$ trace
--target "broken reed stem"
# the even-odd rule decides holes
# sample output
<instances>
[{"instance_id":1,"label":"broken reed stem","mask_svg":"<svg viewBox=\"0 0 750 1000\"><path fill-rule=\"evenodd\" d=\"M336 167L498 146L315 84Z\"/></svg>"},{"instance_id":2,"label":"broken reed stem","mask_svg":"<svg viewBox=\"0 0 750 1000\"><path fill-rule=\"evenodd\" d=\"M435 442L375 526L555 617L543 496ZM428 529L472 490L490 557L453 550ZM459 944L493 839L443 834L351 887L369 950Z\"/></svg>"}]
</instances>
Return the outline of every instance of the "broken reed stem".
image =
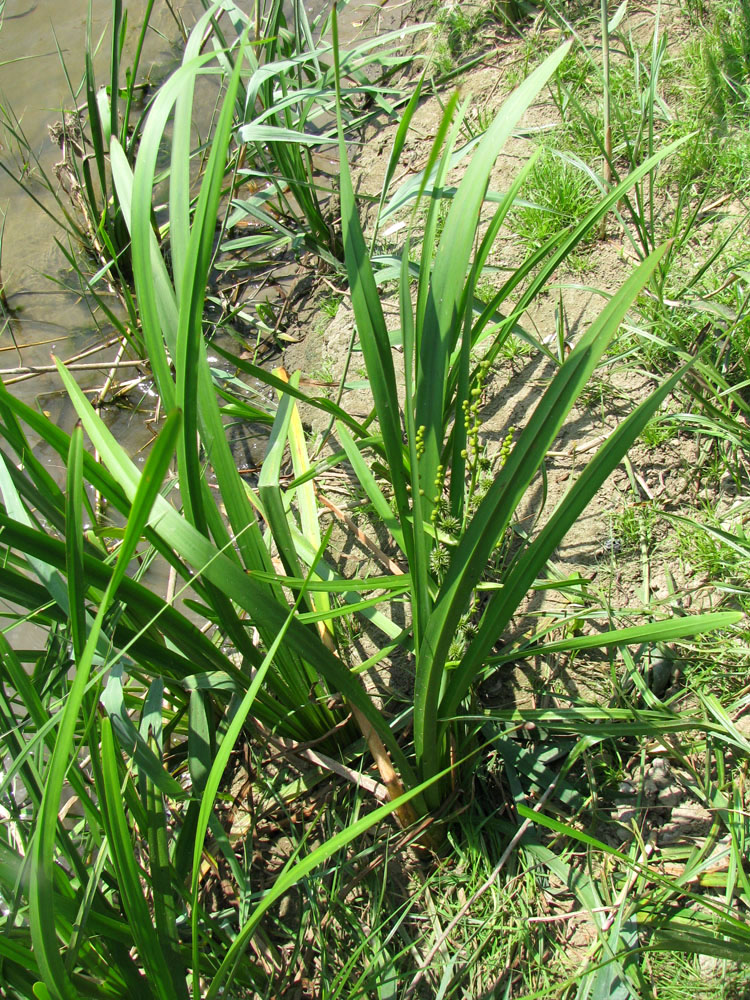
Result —
<instances>
[{"instance_id":1,"label":"broken reed stem","mask_svg":"<svg viewBox=\"0 0 750 1000\"><path fill-rule=\"evenodd\" d=\"M121 338L117 336L111 338L104 343L99 343L76 354L67 359L63 359L63 363L67 368L71 368L82 360L121 342ZM9 380L6 384L9 385L24 381L43 373L54 373L57 369L53 366L28 366L29 371ZM94 364L96 369L106 368L112 362L105 362L101 364ZM39 346L31 344L27 347ZM146 363L141 360L141 364Z\"/></svg>"},{"instance_id":2,"label":"broken reed stem","mask_svg":"<svg viewBox=\"0 0 750 1000\"><path fill-rule=\"evenodd\" d=\"M356 706L347 702L347 707L355 720L366 742L377 767L389 800L394 801L404 794L405 789L393 766L387 749L369 721ZM402 828L407 828L418 822L418 817L411 802L407 802L394 810ZM333 635L325 622L318 622L318 628L322 642L333 654L337 655Z\"/></svg>"},{"instance_id":3,"label":"broken reed stem","mask_svg":"<svg viewBox=\"0 0 750 1000\"><path fill-rule=\"evenodd\" d=\"M124 338L121 342L115 359L110 366L105 382L100 391L94 403L94 407L98 412L101 407L102 403L114 380L115 375L122 362L122 357L124 353L126 344Z\"/></svg>"},{"instance_id":4,"label":"broken reed stem","mask_svg":"<svg viewBox=\"0 0 750 1000\"><path fill-rule=\"evenodd\" d=\"M114 374L118 368L135 367L148 364L147 360L141 359L130 361L125 361L118 358L114 362L88 363L64 363L66 368L71 371L93 371L105 369L109 369L108 382L105 386L111 385ZM26 365L12 368L0 369L0 377L19 375L26 375L30 377L42 374L53 373L57 371L56 365ZM117 353L121 356L121 351Z\"/></svg>"}]
</instances>

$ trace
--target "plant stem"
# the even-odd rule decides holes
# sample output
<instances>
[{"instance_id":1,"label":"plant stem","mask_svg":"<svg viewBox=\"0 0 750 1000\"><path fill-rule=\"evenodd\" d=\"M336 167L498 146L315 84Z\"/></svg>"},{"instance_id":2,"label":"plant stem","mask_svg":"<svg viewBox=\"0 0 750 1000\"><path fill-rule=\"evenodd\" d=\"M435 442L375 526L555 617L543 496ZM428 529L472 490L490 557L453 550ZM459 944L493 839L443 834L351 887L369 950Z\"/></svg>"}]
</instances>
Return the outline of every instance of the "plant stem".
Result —
<instances>
[{"instance_id":1,"label":"plant stem","mask_svg":"<svg viewBox=\"0 0 750 1000\"><path fill-rule=\"evenodd\" d=\"M610 92L610 66L608 16L608 5L607 0L601 0L602 59L603 69L604 104L603 108L604 140L605 159L603 173L606 190L610 189L612 178L612 138ZM600 237L604 238L606 231L606 214L601 221Z\"/></svg>"}]
</instances>

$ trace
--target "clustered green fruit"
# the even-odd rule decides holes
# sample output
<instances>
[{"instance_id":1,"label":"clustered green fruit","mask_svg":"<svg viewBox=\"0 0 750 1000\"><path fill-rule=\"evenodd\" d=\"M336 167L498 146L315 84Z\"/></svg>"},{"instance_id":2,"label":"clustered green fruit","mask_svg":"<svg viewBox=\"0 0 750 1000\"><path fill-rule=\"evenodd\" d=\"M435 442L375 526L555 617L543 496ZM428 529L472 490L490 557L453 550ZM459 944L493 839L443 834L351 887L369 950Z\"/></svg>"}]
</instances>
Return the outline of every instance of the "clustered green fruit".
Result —
<instances>
[{"instance_id":1,"label":"clustered green fruit","mask_svg":"<svg viewBox=\"0 0 750 1000\"><path fill-rule=\"evenodd\" d=\"M450 556L446 546L442 544L439 544L432 549L430 556L430 567L431 571L439 581L442 577L442 575L447 568L450 562Z\"/></svg>"},{"instance_id":2,"label":"clustered green fruit","mask_svg":"<svg viewBox=\"0 0 750 1000\"><path fill-rule=\"evenodd\" d=\"M434 493L433 508L431 514L431 522L436 525L441 512L442 502L442 497L445 481L445 465L439 464L436 470L436 477L434 481L435 495Z\"/></svg>"},{"instance_id":3,"label":"clustered green fruit","mask_svg":"<svg viewBox=\"0 0 750 1000\"><path fill-rule=\"evenodd\" d=\"M498 467L503 468L506 463L512 449L514 436L516 431L515 427L511 426L508 430L502 444L498 458Z\"/></svg>"},{"instance_id":4,"label":"clustered green fruit","mask_svg":"<svg viewBox=\"0 0 750 1000\"><path fill-rule=\"evenodd\" d=\"M469 393L469 397L463 401L464 423L467 441L467 447L461 451L461 457L475 464L480 454L479 443L479 433L481 421L479 414L483 386L489 371L490 364L487 359L483 359L477 367L477 372L475 382Z\"/></svg>"},{"instance_id":5,"label":"clustered green fruit","mask_svg":"<svg viewBox=\"0 0 750 1000\"><path fill-rule=\"evenodd\" d=\"M476 594L474 594L469 608L461 617L457 626L456 634L450 645L448 655L448 661L455 663L461 659L468 643L476 634L478 629L477 616L479 605Z\"/></svg>"},{"instance_id":6,"label":"clustered green fruit","mask_svg":"<svg viewBox=\"0 0 750 1000\"><path fill-rule=\"evenodd\" d=\"M415 449L417 458L421 458L424 453L425 448L424 439L424 435L426 429L424 425L422 425L416 430L415 441Z\"/></svg>"}]
</instances>

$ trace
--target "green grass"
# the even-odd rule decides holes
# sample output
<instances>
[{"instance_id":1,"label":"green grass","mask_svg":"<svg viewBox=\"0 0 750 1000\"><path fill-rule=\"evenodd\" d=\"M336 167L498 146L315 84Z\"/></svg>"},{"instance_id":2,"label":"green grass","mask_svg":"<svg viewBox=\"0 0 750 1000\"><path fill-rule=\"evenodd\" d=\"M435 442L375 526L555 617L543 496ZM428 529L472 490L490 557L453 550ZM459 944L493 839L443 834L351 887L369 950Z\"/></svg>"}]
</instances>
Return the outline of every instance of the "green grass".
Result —
<instances>
[{"instance_id":1,"label":"green grass","mask_svg":"<svg viewBox=\"0 0 750 1000\"><path fill-rule=\"evenodd\" d=\"M326 24L290 23L277 5L261 12L267 43L252 45L256 24L238 13L240 37L214 25L215 48L199 52L208 14L187 41L185 61L155 94L132 152L114 138L104 174L128 231L133 283L128 289L165 417L144 469L132 461L63 366L59 374L81 423L70 434L0 388L0 595L10 603L0 644L0 729L6 769L0 779L1 977L9 997L271 997L301 990L320 997L593 997L696 995L697 954L727 962L706 995L744 989L750 891L746 870L746 571L750 549L743 521L692 523L654 501L626 506L611 531L648 558L688 559L717 582L707 613L679 613L680 593L616 606L601 582L557 570L558 548L636 441L663 445L668 419L701 436L703 489L713 460L744 489L748 421L744 274L724 289L710 275L721 266L743 271L728 241L701 247L698 214L686 198L664 219L655 191L687 141L665 144L657 85L666 50L657 30L647 70L635 60L612 76L615 99L631 74L637 101L620 110L611 186L589 179L602 164L561 144L523 162L506 192L485 201L497 156L562 66L565 87L582 88L586 60L569 63L570 42L554 50L501 103L473 148L458 147L470 108L456 97L445 99L423 170L393 190L423 90L400 106L372 231L364 232L346 145L365 96L397 113L388 73L387 41L346 51L324 41ZM204 310L217 250L241 221L255 228L231 252L312 252L344 276L374 409L367 419L350 414L343 396L304 393L299 373L269 372L215 344L236 375L219 378L207 360ZM549 368L534 405L488 442L481 414L505 360L542 352L523 322L558 270L596 242L606 217L630 235L636 261L567 351L543 352ZM522 531L517 516L547 488L559 430L589 399L606 418L613 400L611 345L624 372L648 369L650 388L631 400L598 448L582 454L555 508ZM359 523L391 560L361 578L343 556L325 504L333 480L367 510ZM664 840L650 785L658 758L708 823L699 836ZM199 180L191 187L190 104L200 75L220 81L222 96ZM339 149L341 230L335 226L309 158L319 120ZM243 419L269 428L257 480L239 475L227 423ZM484 274L501 229L526 242L526 258L490 287ZM156 234L153 216L160 155L171 122L167 223ZM299 405L317 408L330 420L329 449L312 458ZM406 238L386 259L373 256L379 230L397 211L407 218ZM654 659L665 654L688 665L664 697L650 687ZM394 351L381 304L386 277L399 296L400 346ZM164 600L141 570L153 557L171 576ZM600 109L570 101L567 108L592 138ZM66 471L62 487L34 455L40 439ZM91 491L96 490L123 526L96 523ZM268 184L245 198L237 184L246 170ZM526 681L495 698L486 691L496 677ZM15 642L21 622L36 626L33 650ZM549 210L512 210L521 192ZM706 314L714 325L696 346ZM61 820L62 796L76 800Z\"/></svg>"},{"instance_id":2,"label":"green grass","mask_svg":"<svg viewBox=\"0 0 750 1000\"><path fill-rule=\"evenodd\" d=\"M599 200L599 193L592 178L583 170L582 166L559 154L552 148L546 148L534 163L522 192L523 197L537 206L520 209L514 227L518 235L530 249L536 250L562 229L573 226L582 220Z\"/></svg>"},{"instance_id":3,"label":"green grass","mask_svg":"<svg viewBox=\"0 0 750 1000\"><path fill-rule=\"evenodd\" d=\"M643 546L650 548L652 544L654 532L659 520L659 513L654 504L650 503L643 504L638 504L626 507L612 518L612 537L618 541L625 552L631 552Z\"/></svg>"},{"instance_id":4,"label":"green grass","mask_svg":"<svg viewBox=\"0 0 750 1000\"><path fill-rule=\"evenodd\" d=\"M518 25L523 23L526 15L531 9L527 4L513 0L480 0L467 5L443 4L438 1L434 3L434 40L429 65L438 76L450 76L463 67L462 63L471 65L475 54L487 48L488 36L495 37L508 32L519 33Z\"/></svg>"}]
</instances>

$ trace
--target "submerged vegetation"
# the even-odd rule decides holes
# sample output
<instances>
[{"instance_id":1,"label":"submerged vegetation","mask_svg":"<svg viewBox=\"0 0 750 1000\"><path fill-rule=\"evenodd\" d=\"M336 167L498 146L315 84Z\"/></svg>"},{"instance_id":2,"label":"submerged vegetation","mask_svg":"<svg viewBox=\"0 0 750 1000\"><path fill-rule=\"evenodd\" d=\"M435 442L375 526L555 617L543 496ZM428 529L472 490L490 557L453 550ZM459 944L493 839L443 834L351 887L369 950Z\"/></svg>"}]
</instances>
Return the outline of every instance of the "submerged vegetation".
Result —
<instances>
[{"instance_id":1,"label":"submerged vegetation","mask_svg":"<svg viewBox=\"0 0 750 1000\"><path fill-rule=\"evenodd\" d=\"M743 995L748 942L747 663L747 283L744 209L717 214L734 196L722 149L741 149L750 20L745 4L709 13L692 4L696 66L675 65L657 4L645 43L620 7L608 23L609 49L573 4L550 5L525 24L523 3L440 16L450 53L478 65L471 34L489 23L512 36L525 71L477 114L469 99L437 87L430 24L341 44L336 10L311 25L302 6L213 4L187 35L180 65L134 114L142 31L131 67L123 71L125 11L114 2L109 84L98 86L88 45L85 116L62 126L69 204L53 183L79 284L136 354L148 356L158 430L144 467L133 460L62 363L58 373L79 420L69 432L0 385L0 592L6 603L0 640L0 809L0 995L12 997L626 997ZM253 304L257 273L293 266L322 275L325 330L345 307L350 320L335 363L320 366L335 391L316 393L306 372L259 364L260 344L290 344L285 305ZM616 244L617 273L573 330L567 281ZM592 563L566 563L559 554L603 492L620 497ZM518 390L517 364L534 373L535 392L490 434L487 412L494 396ZM670 451L694 456L682 479L685 503L643 471ZM364 137L384 136L376 189L354 173ZM239 468L236 428L264 428L256 467ZM425 107L434 115L416 165L401 169ZM194 132L203 87L215 103L208 140ZM58 456L65 475L56 481L34 452L39 440ZM32 152L9 111L6 134L26 161ZM552 128L528 125L542 101L556 113ZM634 565L638 579L621 602L616 583ZM552 291L552 330L535 330ZM365 573L352 570L351 545L366 553Z\"/></svg>"}]
</instances>

